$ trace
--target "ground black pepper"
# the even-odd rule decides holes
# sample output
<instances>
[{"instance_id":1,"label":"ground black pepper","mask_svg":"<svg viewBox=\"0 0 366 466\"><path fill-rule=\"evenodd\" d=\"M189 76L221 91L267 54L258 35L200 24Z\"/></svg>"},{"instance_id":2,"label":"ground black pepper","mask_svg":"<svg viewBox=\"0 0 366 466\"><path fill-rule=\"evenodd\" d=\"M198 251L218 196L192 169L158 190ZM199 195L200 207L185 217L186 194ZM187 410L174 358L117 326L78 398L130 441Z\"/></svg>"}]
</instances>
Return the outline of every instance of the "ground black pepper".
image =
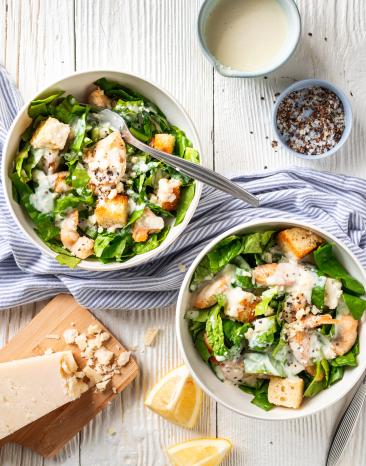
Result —
<instances>
[{"instance_id":1,"label":"ground black pepper","mask_svg":"<svg viewBox=\"0 0 366 466\"><path fill-rule=\"evenodd\" d=\"M331 91L321 87L316 86L293 92L283 99L278 109L276 121L278 129L288 146L293 150L299 153L309 155L320 155L331 149L338 143L341 138L345 128L344 109L342 103L337 95Z\"/></svg>"}]
</instances>

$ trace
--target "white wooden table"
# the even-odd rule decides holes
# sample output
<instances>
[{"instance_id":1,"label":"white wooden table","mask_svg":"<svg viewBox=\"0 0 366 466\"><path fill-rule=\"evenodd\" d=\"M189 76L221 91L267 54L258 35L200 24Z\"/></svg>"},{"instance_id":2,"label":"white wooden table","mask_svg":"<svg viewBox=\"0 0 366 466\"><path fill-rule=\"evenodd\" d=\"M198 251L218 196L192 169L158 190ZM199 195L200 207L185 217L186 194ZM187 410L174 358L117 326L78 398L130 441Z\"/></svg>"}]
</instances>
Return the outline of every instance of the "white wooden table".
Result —
<instances>
[{"instance_id":1,"label":"white wooden table","mask_svg":"<svg viewBox=\"0 0 366 466\"><path fill-rule=\"evenodd\" d=\"M180 101L190 114L200 135L207 164L228 175L299 165L366 177L364 154L366 143L366 5L364 0L298 0L302 18L303 29L300 47L290 62L267 79L245 80L224 78L217 74L201 54L196 37L196 20L201 0L0 0L0 60L14 76L25 98L29 98L41 87L64 74L89 68L115 68L140 74L166 88ZM135 355L142 369L140 377L110 406L89 425L53 460L43 460L31 452L14 445L3 447L0 451L0 466L28 466L60 464L71 466L161 466L167 463L163 449L170 444L196 436L223 436L231 439L236 449L224 465L287 466L320 466L324 464L329 441L337 420L347 401L343 401L318 415L290 422L273 422L257 421L237 415L206 398L199 426L192 432L171 425L143 408L143 397L146 389L167 371L181 362L174 334L174 308L147 312L100 312L96 314L127 346L136 347ZM350 139L342 152L326 161L308 163L297 160L280 149L273 149L270 116L275 94L295 80L308 77L326 78L342 87L350 97L354 113L354 128ZM41 306L33 305L0 313L0 344L4 344L30 320ZM360 466L366 464L366 423L362 420L343 459L342 466ZM151 324L162 329L155 347L145 349L142 340L144 332Z\"/></svg>"}]
</instances>

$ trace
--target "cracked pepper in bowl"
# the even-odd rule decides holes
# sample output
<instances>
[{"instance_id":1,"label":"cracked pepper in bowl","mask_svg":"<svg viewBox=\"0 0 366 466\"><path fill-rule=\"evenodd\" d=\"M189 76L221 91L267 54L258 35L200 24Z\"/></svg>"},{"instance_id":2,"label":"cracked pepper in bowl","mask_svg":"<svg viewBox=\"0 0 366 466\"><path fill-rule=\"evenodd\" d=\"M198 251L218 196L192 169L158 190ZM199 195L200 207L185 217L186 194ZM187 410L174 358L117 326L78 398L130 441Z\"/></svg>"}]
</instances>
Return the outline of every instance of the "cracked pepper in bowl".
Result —
<instances>
[{"instance_id":1,"label":"cracked pepper in bowl","mask_svg":"<svg viewBox=\"0 0 366 466\"><path fill-rule=\"evenodd\" d=\"M318 86L313 86L298 90L295 90L284 97L277 110L276 121L277 128L288 147L297 153L312 156L322 155L331 150L338 144L341 139L345 129L345 111L341 100L334 92L324 87Z\"/></svg>"}]
</instances>

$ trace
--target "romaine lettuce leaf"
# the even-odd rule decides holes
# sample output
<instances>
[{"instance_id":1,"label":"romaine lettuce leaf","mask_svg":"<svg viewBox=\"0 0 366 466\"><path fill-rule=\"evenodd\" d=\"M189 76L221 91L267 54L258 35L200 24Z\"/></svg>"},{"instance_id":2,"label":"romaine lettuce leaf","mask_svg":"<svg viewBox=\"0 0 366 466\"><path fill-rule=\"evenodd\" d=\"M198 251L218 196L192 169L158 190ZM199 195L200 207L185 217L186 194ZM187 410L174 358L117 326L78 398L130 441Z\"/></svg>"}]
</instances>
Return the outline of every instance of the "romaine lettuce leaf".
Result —
<instances>
[{"instance_id":1,"label":"romaine lettuce leaf","mask_svg":"<svg viewBox=\"0 0 366 466\"><path fill-rule=\"evenodd\" d=\"M256 305L255 310L255 315L265 315L269 309L271 300L276 296L277 296L279 292L279 288L277 286L273 286L275 287L270 288L262 293L261 297L261 301Z\"/></svg>"},{"instance_id":2,"label":"romaine lettuce leaf","mask_svg":"<svg viewBox=\"0 0 366 466\"><path fill-rule=\"evenodd\" d=\"M234 346L241 346L245 338L245 334L250 326L250 324L243 324L239 322L228 319L223 319L223 329L225 338Z\"/></svg>"},{"instance_id":3,"label":"romaine lettuce leaf","mask_svg":"<svg viewBox=\"0 0 366 466\"><path fill-rule=\"evenodd\" d=\"M33 100L30 104L28 108L28 115L32 118L34 118L40 115L46 116L50 114L49 104L50 104L63 94L63 90L59 92L45 98Z\"/></svg>"},{"instance_id":4,"label":"romaine lettuce leaf","mask_svg":"<svg viewBox=\"0 0 366 466\"><path fill-rule=\"evenodd\" d=\"M354 318L354 319L359 320L361 319L366 308L366 301L356 296L345 293L343 293L342 297L347 307L351 313Z\"/></svg>"},{"instance_id":5,"label":"romaine lettuce leaf","mask_svg":"<svg viewBox=\"0 0 366 466\"><path fill-rule=\"evenodd\" d=\"M320 272L332 278L339 279L342 281L344 287L348 290L355 294L360 295L364 294L365 292L364 286L356 279L351 276L338 261L334 255L333 256L332 245L328 243L325 243L318 248L314 253L314 258L316 265Z\"/></svg>"},{"instance_id":6,"label":"romaine lettuce leaf","mask_svg":"<svg viewBox=\"0 0 366 466\"><path fill-rule=\"evenodd\" d=\"M253 387L243 384L238 387L245 392L254 395L254 397L251 402L252 403L264 410L267 411L271 410L274 406L273 404L268 401L268 389L269 381L258 381L257 387Z\"/></svg>"},{"instance_id":7,"label":"romaine lettuce leaf","mask_svg":"<svg viewBox=\"0 0 366 466\"><path fill-rule=\"evenodd\" d=\"M271 239L275 231L267 231L263 232L258 232L247 235L243 237L243 244L241 253L246 254L258 254L263 253L265 248Z\"/></svg>"},{"instance_id":8,"label":"romaine lettuce leaf","mask_svg":"<svg viewBox=\"0 0 366 466\"><path fill-rule=\"evenodd\" d=\"M262 351L267 349L274 344L275 339L275 335L277 331L277 324L275 316L271 316L254 320L253 325L254 327L253 332L251 331L251 335L249 335L248 339L249 349L256 351Z\"/></svg>"},{"instance_id":9,"label":"romaine lettuce leaf","mask_svg":"<svg viewBox=\"0 0 366 466\"><path fill-rule=\"evenodd\" d=\"M218 303L212 307L210 314L206 322L206 328L207 338L209 343L212 348L215 357L218 356L225 358L228 354L228 349L225 344L225 339L222 319L220 314L223 303L223 299L219 295L218 299Z\"/></svg>"},{"instance_id":10,"label":"romaine lettuce leaf","mask_svg":"<svg viewBox=\"0 0 366 466\"><path fill-rule=\"evenodd\" d=\"M194 197L195 193L195 184L191 184L182 188L181 196L177 209L176 217L175 221L175 225L179 225L184 219L187 211Z\"/></svg>"}]
</instances>

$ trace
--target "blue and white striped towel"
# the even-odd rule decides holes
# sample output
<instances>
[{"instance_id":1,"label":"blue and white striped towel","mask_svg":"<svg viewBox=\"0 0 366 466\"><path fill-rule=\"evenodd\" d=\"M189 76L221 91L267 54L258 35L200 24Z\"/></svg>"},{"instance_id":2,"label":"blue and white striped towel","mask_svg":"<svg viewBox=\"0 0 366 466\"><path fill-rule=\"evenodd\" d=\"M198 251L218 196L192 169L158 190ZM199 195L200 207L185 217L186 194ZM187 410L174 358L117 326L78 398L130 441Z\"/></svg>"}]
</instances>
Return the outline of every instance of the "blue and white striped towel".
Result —
<instances>
[{"instance_id":1,"label":"blue and white striped towel","mask_svg":"<svg viewBox=\"0 0 366 466\"><path fill-rule=\"evenodd\" d=\"M101 273L67 269L43 254L29 242L18 229L6 207L1 187L0 196L0 309L42 300L63 292L71 292L81 304L92 309L146 309L166 306L174 302L184 275L182 264L188 267L207 242L227 229L250 220L267 217L276 218L281 217L306 220L326 229L345 243L366 267L366 181L358 178L313 171L308 169L298 169L238 177L235 181L242 184L261 199L261 208L253 209L243 203L212 189L206 189L193 219L179 239L154 261L142 266L123 271ZM0 69L0 152L7 131L21 104L21 97L4 69Z\"/></svg>"}]
</instances>

